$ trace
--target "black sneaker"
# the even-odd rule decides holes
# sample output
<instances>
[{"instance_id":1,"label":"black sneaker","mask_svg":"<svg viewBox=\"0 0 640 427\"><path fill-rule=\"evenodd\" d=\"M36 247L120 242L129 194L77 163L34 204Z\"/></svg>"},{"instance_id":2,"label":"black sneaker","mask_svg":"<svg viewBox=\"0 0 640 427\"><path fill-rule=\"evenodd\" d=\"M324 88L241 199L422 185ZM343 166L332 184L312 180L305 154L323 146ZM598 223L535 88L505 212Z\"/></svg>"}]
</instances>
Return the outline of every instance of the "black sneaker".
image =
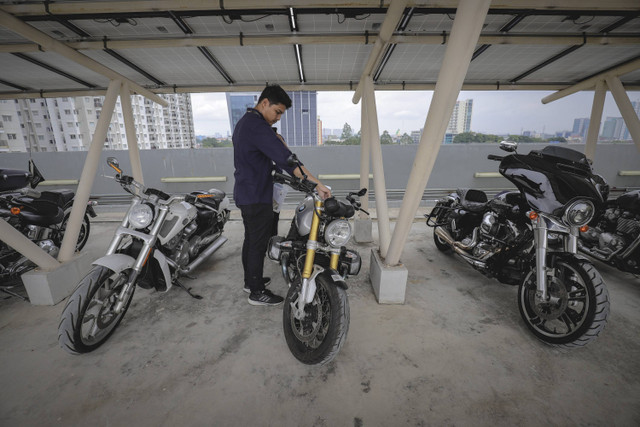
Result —
<instances>
[{"instance_id":1,"label":"black sneaker","mask_svg":"<svg viewBox=\"0 0 640 427\"><path fill-rule=\"evenodd\" d=\"M260 293L251 293L248 299L249 304L259 306L257 305L276 306L282 304L284 300L284 298L274 294L270 290L265 289Z\"/></svg>"},{"instance_id":2,"label":"black sneaker","mask_svg":"<svg viewBox=\"0 0 640 427\"><path fill-rule=\"evenodd\" d=\"M263 277L264 288L268 287L271 282L271 278L269 277ZM243 291L247 293L251 293L251 290L245 285L243 289Z\"/></svg>"}]
</instances>

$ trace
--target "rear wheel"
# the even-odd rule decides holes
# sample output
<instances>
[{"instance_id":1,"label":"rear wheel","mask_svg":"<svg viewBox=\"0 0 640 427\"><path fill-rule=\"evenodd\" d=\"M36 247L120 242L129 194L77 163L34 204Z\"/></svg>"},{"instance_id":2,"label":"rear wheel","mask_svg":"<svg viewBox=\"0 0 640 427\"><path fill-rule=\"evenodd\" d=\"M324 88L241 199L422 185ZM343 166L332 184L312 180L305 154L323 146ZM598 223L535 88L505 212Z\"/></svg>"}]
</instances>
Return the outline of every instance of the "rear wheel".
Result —
<instances>
[{"instance_id":1,"label":"rear wheel","mask_svg":"<svg viewBox=\"0 0 640 427\"><path fill-rule=\"evenodd\" d=\"M593 265L587 261L572 257L562 259L556 258L547 277L549 300L543 301L535 295L537 291L535 270L530 271L518 288L518 302L520 313L526 324L536 337L548 344L556 346L571 347L583 346L597 337L606 325L609 309L608 291L600 275Z\"/></svg>"},{"instance_id":2,"label":"rear wheel","mask_svg":"<svg viewBox=\"0 0 640 427\"><path fill-rule=\"evenodd\" d=\"M117 273L103 266L95 266L80 282L64 308L58 330L58 340L62 348L73 354L86 353L95 350L107 340L115 330L124 316L132 300L133 292L127 298L120 313L115 313L115 307L118 301L118 296L128 279L130 270L126 270L121 273Z\"/></svg>"},{"instance_id":3,"label":"rear wheel","mask_svg":"<svg viewBox=\"0 0 640 427\"><path fill-rule=\"evenodd\" d=\"M306 364L326 364L335 358L346 340L350 318L349 306L346 291L322 276L317 276L316 281L316 293L312 302L306 305L303 316L296 316L296 308L298 300L301 296L301 280L296 280L287 293L283 313L283 320L284 332L287 344L294 357Z\"/></svg>"}]
</instances>

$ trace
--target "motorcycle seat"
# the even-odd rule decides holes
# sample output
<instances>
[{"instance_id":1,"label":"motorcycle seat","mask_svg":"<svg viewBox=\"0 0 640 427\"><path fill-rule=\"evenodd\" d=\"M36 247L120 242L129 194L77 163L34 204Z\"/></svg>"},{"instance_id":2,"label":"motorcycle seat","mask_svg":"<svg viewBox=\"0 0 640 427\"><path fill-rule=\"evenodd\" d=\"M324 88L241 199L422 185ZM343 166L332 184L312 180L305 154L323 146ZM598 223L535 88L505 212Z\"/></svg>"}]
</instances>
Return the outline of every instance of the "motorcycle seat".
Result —
<instances>
[{"instance_id":1,"label":"motorcycle seat","mask_svg":"<svg viewBox=\"0 0 640 427\"><path fill-rule=\"evenodd\" d=\"M45 227L62 222L64 215L64 211L55 203L47 200L35 199L29 203L29 205L24 207L18 215L23 222L34 225L43 226Z\"/></svg>"},{"instance_id":2,"label":"motorcycle seat","mask_svg":"<svg viewBox=\"0 0 640 427\"><path fill-rule=\"evenodd\" d=\"M198 201L217 210L221 202L226 195L223 191L216 189L211 189L207 191L194 191L189 194L197 196Z\"/></svg>"},{"instance_id":3,"label":"motorcycle seat","mask_svg":"<svg viewBox=\"0 0 640 427\"><path fill-rule=\"evenodd\" d=\"M75 196L74 191L66 189L61 189L57 190L42 191L40 199L50 201L58 205L59 207L64 208Z\"/></svg>"},{"instance_id":4,"label":"motorcycle seat","mask_svg":"<svg viewBox=\"0 0 640 427\"><path fill-rule=\"evenodd\" d=\"M462 207L469 211L474 212L479 212L483 211L486 207L488 200L486 193L484 191L473 189L458 189L457 193L460 198L460 203Z\"/></svg>"}]
</instances>

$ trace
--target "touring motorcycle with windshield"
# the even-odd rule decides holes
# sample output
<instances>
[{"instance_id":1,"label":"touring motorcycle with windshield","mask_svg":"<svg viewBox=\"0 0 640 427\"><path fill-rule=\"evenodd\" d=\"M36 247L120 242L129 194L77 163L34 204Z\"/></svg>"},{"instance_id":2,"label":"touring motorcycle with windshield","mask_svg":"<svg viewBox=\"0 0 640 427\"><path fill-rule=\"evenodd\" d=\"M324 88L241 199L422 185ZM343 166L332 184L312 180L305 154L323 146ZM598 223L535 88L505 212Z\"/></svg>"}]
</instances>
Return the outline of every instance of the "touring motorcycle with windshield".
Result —
<instances>
[{"instance_id":1,"label":"touring motorcycle with windshield","mask_svg":"<svg viewBox=\"0 0 640 427\"><path fill-rule=\"evenodd\" d=\"M33 161L29 160L29 170L0 169L0 220L5 220L51 256L56 258L60 249L76 194L72 190L64 189L41 191L35 189L39 183L45 180ZM17 285L21 285L20 275L37 267L34 263L0 240L0 290L11 295L27 299L12 289ZM95 217L94 202L88 202L76 245L76 251L80 251L88 241L90 230L90 216Z\"/></svg>"},{"instance_id":2,"label":"touring motorcycle with windshield","mask_svg":"<svg viewBox=\"0 0 640 427\"><path fill-rule=\"evenodd\" d=\"M489 159L499 161L499 172L516 186L519 191L506 191L489 200L483 191L472 189L460 189L439 201L427 218L427 225L434 227L434 243L439 250L445 252L453 250L477 270L506 284L518 285L518 304L520 313L530 331L539 339L550 345L568 347L583 346L598 336L605 326L609 310L608 291L599 273L590 262L578 254L578 239L580 230L585 231L604 201L601 192L602 180L592 172L589 162L583 154L561 146L549 146L525 155L516 154L516 143L502 141L500 148L513 154L505 156L488 155Z\"/></svg>"},{"instance_id":3,"label":"touring motorcycle with windshield","mask_svg":"<svg viewBox=\"0 0 640 427\"><path fill-rule=\"evenodd\" d=\"M589 229L580 233L580 238L578 242L578 247L581 252L599 260L615 266L620 270L640 275L640 190L632 190L621 195L616 199L607 201L602 213L593 220ZM606 201L608 193L608 186L603 196Z\"/></svg>"},{"instance_id":4,"label":"touring motorcycle with windshield","mask_svg":"<svg viewBox=\"0 0 640 427\"><path fill-rule=\"evenodd\" d=\"M116 329L129 307L136 287L166 292L174 285L181 287L195 298L201 298L182 285L178 279L182 276L186 276L223 245L228 239L221 234L229 216L229 201L224 192L214 189L187 194L169 195L160 190L146 187L129 176L123 174L116 159L111 157L106 162L117 172L115 179L126 191L133 195L130 207L121 224L117 229L105 255L93 262L94 266L79 283L64 308L58 330L58 340L63 349L74 354L90 352L102 345Z\"/></svg>"},{"instance_id":5,"label":"touring motorcycle with windshield","mask_svg":"<svg viewBox=\"0 0 640 427\"><path fill-rule=\"evenodd\" d=\"M347 195L347 204L332 197L322 200L314 190L316 184L306 179L293 177L274 172L274 181L285 184L308 195L298 206L287 237L275 236L269 241L268 258L279 263L283 277L289 288L284 302L283 319L284 334L290 351L300 361L306 364L325 364L334 359L346 340L350 318L346 278L360 273L361 259L357 251L345 248L353 233L348 219L354 216L356 210L363 210L358 198L366 194L366 189ZM300 167L296 157L292 155L288 162L293 166Z\"/></svg>"}]
</instances>

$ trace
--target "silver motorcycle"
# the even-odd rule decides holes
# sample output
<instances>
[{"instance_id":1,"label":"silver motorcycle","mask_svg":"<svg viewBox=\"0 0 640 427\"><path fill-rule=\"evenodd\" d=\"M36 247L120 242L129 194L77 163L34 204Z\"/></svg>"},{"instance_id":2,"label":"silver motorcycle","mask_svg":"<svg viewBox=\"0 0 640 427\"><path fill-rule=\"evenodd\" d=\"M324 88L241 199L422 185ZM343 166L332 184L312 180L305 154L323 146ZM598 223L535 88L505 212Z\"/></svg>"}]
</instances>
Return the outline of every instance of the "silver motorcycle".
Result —
<instances>
[{"instance_id":1,"label":"silver motorcycle","mask_svg":"<svg viewBox=\"0 0 640 427\"><path fill-rule=\"evenodd\" d=\"M166 292L174 285L181 287L195 298L202 298L183 286L178 279L189 274L228 240L222 234L224 226L229 218L229 201L224 192L214 189L178 195L169 195L160 190L145 187L130 176L123 175L116 158L110 157L106 162L117 172L115 179L133 198L130 207L121 224L117 229L105 256L94 261L94 266L79 283L64 308L58 330L58 340L62 348L73 354L91 352L103 344L115 330L124 316L130 304L136 287Z\"/></svg>"}]
</instances>

